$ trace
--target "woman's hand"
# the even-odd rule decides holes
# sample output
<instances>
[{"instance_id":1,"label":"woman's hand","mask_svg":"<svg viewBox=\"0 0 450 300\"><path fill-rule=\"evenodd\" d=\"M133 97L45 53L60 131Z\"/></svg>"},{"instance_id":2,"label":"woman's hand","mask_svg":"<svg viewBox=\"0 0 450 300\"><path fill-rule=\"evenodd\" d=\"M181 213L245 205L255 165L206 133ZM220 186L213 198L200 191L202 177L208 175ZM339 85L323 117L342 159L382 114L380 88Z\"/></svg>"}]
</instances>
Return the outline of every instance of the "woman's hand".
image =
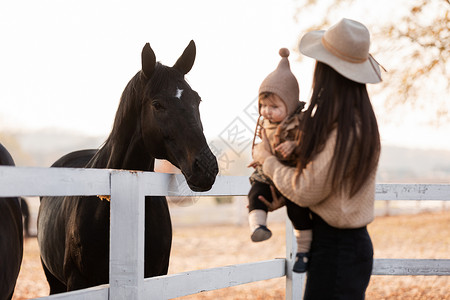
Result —
<instances>
[{"instance_id":1,"label":"woman's hand","mask_svg":"<svg viewBox=\"0 0 450 300\"><path fill-rule=\"evenodd\" d=\"M262 142L256 145L255 146L252 152L253 162L249 165L262 165L267 157L268 157L272 155L271 151L271 148L266 134L264 130L262 130Z\"/></svg>"},{"instance_id":2,"label":"woman's hand","mask_svg":"<svg viewBox=\"0 0 450 300\"><path fill-rule=\"evenodd\" d=\"M275 188L271 185L270 187L273 201L271 202L267 201L262 195L258 196L258 199L264 203L267 207L270 212L282 207L285 205L286 199L282 196L277 196L276 191L275 193Z\"/></svg>"}]
</instances>

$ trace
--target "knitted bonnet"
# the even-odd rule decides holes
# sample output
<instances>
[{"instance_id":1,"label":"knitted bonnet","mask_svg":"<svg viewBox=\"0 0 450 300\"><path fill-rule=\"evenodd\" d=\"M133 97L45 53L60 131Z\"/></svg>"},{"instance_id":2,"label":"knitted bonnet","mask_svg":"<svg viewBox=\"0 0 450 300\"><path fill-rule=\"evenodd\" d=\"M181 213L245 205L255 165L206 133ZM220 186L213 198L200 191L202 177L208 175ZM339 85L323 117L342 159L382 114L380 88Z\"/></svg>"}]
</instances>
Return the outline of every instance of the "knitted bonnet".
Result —
<instances>
[{"instance_id":1,"label":"knitted bonnet","mask_svg":"<svg viewBox=\"0 0 450 300\"><path fill-rule=\"evenodd\" d=\"M288 59L289 54L290 54L289 50L285 48L280 48L279 53L281 59L276 69L265 78L262 83L259 89L259 95L262 93L269 92L274 93L280 97L284 102L287 108L287 115L291 114L296 110L299 105L299 86L296 78L290 69L290 65Z\"/></svg>"}]
</instances>

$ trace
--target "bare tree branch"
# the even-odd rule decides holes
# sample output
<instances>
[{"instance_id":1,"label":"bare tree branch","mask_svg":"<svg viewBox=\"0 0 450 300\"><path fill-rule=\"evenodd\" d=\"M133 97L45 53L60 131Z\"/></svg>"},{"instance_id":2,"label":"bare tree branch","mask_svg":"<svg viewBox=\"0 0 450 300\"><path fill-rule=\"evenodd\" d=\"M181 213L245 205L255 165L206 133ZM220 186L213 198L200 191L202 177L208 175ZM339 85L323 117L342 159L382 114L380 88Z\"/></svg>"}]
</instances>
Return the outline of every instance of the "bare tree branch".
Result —
<instances>
[{"instance_id":1,"label":"bare tree branch","mask_svg":"<svg viewBox=\"0 0 450 300\"><path fill-rule=\"evenodd\" d=\"M377 53L394 62L387 65L389 72L384 76L389 84L389 88L392 92L387 103L386 110L403 105L419 108L424 102L422 94L425 87L429 88L431 79L442 78L439 88L445 93L440 97L450 99L450 81L448 76L450 71L449 61L450 53L450 0L418 0L408 2L409 7L402 7L405 12L397 18L392 20L387 24L373 24L372 28L377 28L377 37L382 40L373 40L376 48L371 50ZM330 16L339 11L356 4L357 0L336 0L329 3L318 15L320 16L313 24L309 24L308 30L322 29L330 27ZM305 0L299 2L296 12L296 20L302 20L302 15L312 10L320 8L318 0ZM434 104L436 120L450 123L450 117L447 113L450 105L444 101L447 106ZM399 56L404 58L403 63L398 63Z\"/></svg>"}]
</instances>

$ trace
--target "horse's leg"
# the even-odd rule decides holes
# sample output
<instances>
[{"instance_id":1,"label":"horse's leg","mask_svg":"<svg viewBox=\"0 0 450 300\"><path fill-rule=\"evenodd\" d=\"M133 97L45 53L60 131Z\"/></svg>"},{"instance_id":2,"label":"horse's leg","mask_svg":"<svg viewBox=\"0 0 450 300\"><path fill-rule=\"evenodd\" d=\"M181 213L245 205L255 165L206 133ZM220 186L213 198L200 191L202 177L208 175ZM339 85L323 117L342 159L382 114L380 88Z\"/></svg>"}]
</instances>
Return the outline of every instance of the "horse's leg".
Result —
<instances>
[{"instance_id":1,"label":"horse's leg","mask_svg":"<svg viewBox=\"0 0 450 300\"><path fill-rule=\"evenodd\" d=\"M71 291L88 288L90 286L87 281L82 275L79 271L78 269L72 269L69 273L67 279L67 291Z\"/></svg>"},{"instance_id":2,"label":"horse's leg","mask_svg":"<svg viewBox=\"0 0 450 300\"><path fill-rule=\"evenodd\" d=\"M23 218L23 225L25 233L25 237L30 237L29 230L29 221L30 215L28 205L25 199L24 198L20 198L21 209Z\"/></svg>"},{"instance_id":3,"label":"horse's leg","mask_svg":"<svg viewBox=\"0 0 450 300\"><path fill-rule=\"evenodd\" d=\"M46 277L50 287L50 295L56 294L58 293L62 293L67 291L67 288L65 284L64 284L55 277L47 268L41 259L42 266Z\"/></svg>"},{"instance_id":4,"label":"horse's leg","mask_svg":"<svg viewBox=\"0 0 450 300\"><path fill-rule=\"evenodd\" d=\"M11 292L11 294L4 299L8 300L11 300L13 296L14 292L15 291Z\"/></svg>"},{"instance_id":5,"label":"horse's leg","mask_svg":"<svg viewBox=\"0 0 450 300\"><path fill-rule=\"evenodd\" d=\"M156 276L167 274L168 270L172 238L172 229L170 216L167 202L165 197L159 197L146 197L145 210L146 210L145 225L145 267L144 274L146 278Z\"/></svg>"},{"instance_id":6,"label":"horse's leg","mask_svg":"<svg viewBox=\"0 0 450 300\"><path fill-rule=\"evenodd\" d=\"M79 270L72 261L71 259L65 261L64 268L64 272L66 277L67 283L67 291L72 291L87 288L91 286L90 284L89 286L87 279L83 276Z\"/></svg>"},{"instance_id":7,"label":"horse's leg","mask_svg":"<svg viewBox=\"0 0 450 300\"><path fill-rule=\"evenodd\" d=\"M79 269L72 256L73 253L77 253L80 249L75 249L68 244L66 244L65 254L64 259L64 273L66 280L67 287L67 291L72 291L86 288L90 287L86 278L82 274Z\"/></svg>"}]
</instances>

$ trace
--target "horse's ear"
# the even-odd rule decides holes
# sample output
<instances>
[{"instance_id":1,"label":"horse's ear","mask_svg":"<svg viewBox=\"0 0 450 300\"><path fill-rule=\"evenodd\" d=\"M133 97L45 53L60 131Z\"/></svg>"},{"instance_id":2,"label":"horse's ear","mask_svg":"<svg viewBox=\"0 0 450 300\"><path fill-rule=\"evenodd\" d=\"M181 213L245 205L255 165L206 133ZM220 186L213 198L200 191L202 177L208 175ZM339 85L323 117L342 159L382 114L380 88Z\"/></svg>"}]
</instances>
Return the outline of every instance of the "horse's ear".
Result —
<instances>
[{"instance_id":1,"label":"horse's ear","mask_svg":"<svg viewBox=\"0 0 450 300\"><path fill-rule=\"evenodd\" d=\"M146 43L144 47L143 48L141 56L142 60L142 69L143 73L147 79L149 79L153 73L155 68L156 62L156 58L154 53L149 43Z\"/></svg>"},{"instance_id":2,"label":"horse's ear","mask_svg":"<svg viewBox=\"0 0 450 300\"><path fill-rule=\"evenodd\" d=\"M196 54L196 48L195 44L193 40L191 40L189 44L186 48L183 53L174 65L173 68L177 69L178 70L183 74L187 74L191 69L194 63Z\"/></svg>"}]
</instances>

